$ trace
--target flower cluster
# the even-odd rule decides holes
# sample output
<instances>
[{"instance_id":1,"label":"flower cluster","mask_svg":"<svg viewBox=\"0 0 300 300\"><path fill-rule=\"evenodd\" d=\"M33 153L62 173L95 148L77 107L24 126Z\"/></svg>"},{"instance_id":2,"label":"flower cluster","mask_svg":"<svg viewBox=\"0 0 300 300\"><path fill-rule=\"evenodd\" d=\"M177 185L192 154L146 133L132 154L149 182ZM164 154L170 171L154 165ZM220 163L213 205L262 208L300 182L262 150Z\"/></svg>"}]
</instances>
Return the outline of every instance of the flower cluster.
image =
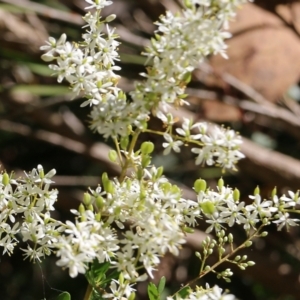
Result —
<instances>
[{"instance_id":1,"label":"flower cluster","mask_svg":"<svg viewBox=\"0 0 300 300\"><path fill-rule=\"evenodd\" d=\"M211 289L207 283L206 288L206 289L197 287L196 291L190 291L190 292L187 297L183 298L179 296L176 297L176 300L184 299L189 300L233 300L237 299L234 295L225 293L222 293L222 289L216 285L212 288ZM173 298L168 296L167 300L172 300Z\"/></svg>"},{"instance_id":2,"label":"flower cluster","mask_svg":"<svg viewBox=\"0 0 300 300\"><path fill-rule=\"evenodd\" d=\"M223 168L233 169L238 160L245 157L239 150L239 147L242 142L242 138L232 130L221 128L217 126L208 126L206 122L194 123L185 117L181 128L176 128L177 137L174 137L169 133L173 127L168 126L168 131L163 135L166 142L163 143L164 150L164 154L170 153L171 149L176 152L180 152L180 147L186 143L197 146L190 149L193 153L197 154L195 163L197 165L206 163L208 165L217 165Z\"/></svg>"},{"instance_id":3,"label":"flower cluster","mask_svg":"<svg viewBox=\"0 0 300 300\"><path fill-rule=\"evenodd\" d=\"M184 199L179 187L171 183L163 175L162 167L157 168L151 165L151 155L155 146L150 142L144 142L139 149L135 149L140 131L154 132L146 127L151 112L164 122L167 129L163 132L156 132L164 137L164 155L172 150L178 153L183 145L190 144L192 153L196 154L196 164L218 165L223 168L232 168L243 155L239 150L242 138L232 130L184 119L181 127L176 127L172 114L168 113L168 105L185 105L185 87L191 78L191 73L207 55L219 53L225 56L226 45L224 41L229 35L224 29L228 24L228 20L234 16L236 7L247 0L185 0L181 14L174 15L168 12L157 23L159 30L145 54L152 63L143 75L146 81L137 83L129 101L122 90L117 87L119 76L114 73L120 69L115 63L119 60L117 34L106 24L114 20L114 15L101 19L101 10L113 2L105 0L86 0L89 12L84 16L86 32L82 35L83 41L78 43L69 43L64 33L58 40L50 37L46 46L40 47L47 52L42 56L44 60L54 62L50 66L59 81L68 80L74 96L83 96L87 99L80 106L91 106L91 128L107 138L113 137L117 151L110 151L109 158L122 168L119 178L109 179L107 173L102 174L102 185L85 193L79 208L72 210L76 221L63 223L55 220L49 215L57 198L57 190L50 190L51 178L55 173L54 169L45 175L41 166L17 181L5 173L0 175L0 244L8 254L12 254L19 232L28 246L24 249L26 258L37 260L55 251L58 258L57 265L68 269L71 277L75 277L80 273L85 274L95 293L101 291L101 298L118 299L134 299L133 284L152 276L160 262L160 258L168 252L177 255L185 239L185 234L197 225L200 218L204 218L207 225L206 233L214 231L219 241L207 239L203 246L203 267L206 258L217 246L220 261L225 250L224 243L233 239L225 234L235 223L244 227L250 243L251 231L259 234L262 227L272 223L277 224L279 231L284 227L296 226L299 220L291 218L290 214L296 212L296 205L300 204L299 193L290 192L280 197L273 191L271 199L262 199L258 187L250 198L253 202L247 205L240 201L239 191L225 186L223 180L219 180L217 190L207 189L205 180L197 179L194 185L197 201ZM220 287L207 287L189 291L186 299L219 300L233 300L235 296L222 293ZM109 283L95 280L87 275L96 264L109 271L117 271ZM237 257L235 262L241 269L253 265L253 262L245 262L246 258ZM217 275L226 280L232 273L229 268ZM200 274L211 271L202 268ZM232 249L232 255L239 249Z\"/></svg>"},{"instance_id":4,"label":"flower cluster","mask_svg":"<svg viewBox=\"0 0 300 300\"><path fill-rule=\"evenodd\" d=\"M248 197L254 201L251 204L245 205L245 202L239 200L239 192L237 189L233 190L229 187L225 187L223 179L219 180L217 191L206 189L206 182L200 179L195 182L194 190L198 193L197 200L202 213L206 219L206 223L211 225L205 230L209 234L214 228L216 232L220 231L226 223L230 228L235 224L242 225L245 231L249 234L250 229L256 229L257 224L262 224L267 225L271 222L277 224L279 231L284 227L296 226L300 219L295 219L291 218L289 212L293 212L297 213L296 206L300 204L299 192L295 193L289 191L289 198L285 194L279 198L276 194L276 189L273 191L272 200L262 199L258 188L255 189L254 194Z\"/></svg>"},{"instance_id":5,"label":"flower cluster","mask_svg":"<svg viewBox=\"0 0 300 300\"><path fill-rule=\"evenodd\" d=\"M228 24L228 20L234 16L236 7L247 1L243 0L227 1L220 0L216 1L188 0L183 3L184 9L181 14L173 15L170 11L160 18L160 21L155 23L158 27L157 33L151 41L151 45L146 50L145 55L152 61L153 65L148 68L148 72L142 74L146 79L144 82L136 84L136 89L131 94L134 101L144 101L145 105L153 110L167 111L168 104L182 105L188 103L183 100L186 96L184 93L186 84L191 80L191 73L208 55L219 53L226 57L225 51L227 47L224 40L231 35L222 28Z\"/></svg>"},{"instance_id":6,"label":"flower cluster","mask_svg":"<svg viewBox=\"0 0 300 300\"><path fill-rule=\"evenodd\" d=\"M54 245L57 240L57 234L61 225L59 221L51 219L50 212L54 210L54 204L57 199L57 190L49 189L51 182L51 177L55 174L55 170L52 170L45 175L42 167L40 164L37 169L33 169L30 174L25 173L25 178L16 179L10 178L8 174L4 173L0 175L0 245L4 248L3 253L12 254L14 249L18 242L17 235L20 232L24 242L32 242L33 248L28 244L27 249L22 249L25 253L25 257L35 260L39 260L46 255L50 255L53 251Z\"/></svg>"},{"instance_id":7,"label":"flower cluster","mask_svg":"<svg viewBox=\"0 0 300 300\"><path fill-rule=\"evenodd\" d=\"M137 115L136 107L126 101L126 97L122 91L116 86L119 80L119 76L115 72L121 69L114 63L120 59L117 50L119 43L116 39L118 37L114 32L107 24L115 19L115 15L108 16L105 20L101 20L100 14L102 9L112 3L112 1L99 1L85 0L91 5L86 8L93 11L87 13L83 18L86 22L86 33L82 35L83 41L78 43L71 43L66 41L66 36L64 33L57 41L51 36L46 45L41 47L41 50L48 51L41 57L46 61L53 61L56 63L49 66L54 72L60 83L64 78L69 82L74 96L82 96L88 99L80 106L93 106L91 114L91 129L96 131L106 138L109 137L126 136L128 132L128 126L132 124L140 125L138 121L142 118Z\"/></svg>"}]
</instances>

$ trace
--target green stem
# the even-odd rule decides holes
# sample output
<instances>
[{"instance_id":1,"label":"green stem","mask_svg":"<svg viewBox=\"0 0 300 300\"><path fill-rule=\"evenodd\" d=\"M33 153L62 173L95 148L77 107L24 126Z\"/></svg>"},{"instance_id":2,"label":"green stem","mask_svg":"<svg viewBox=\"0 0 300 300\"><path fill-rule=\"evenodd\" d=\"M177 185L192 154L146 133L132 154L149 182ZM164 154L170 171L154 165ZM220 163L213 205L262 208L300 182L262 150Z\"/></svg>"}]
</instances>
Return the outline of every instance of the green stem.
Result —
<instances>
[{"instance_id":1,"label":"green stem","mask_svg":"<svg viewBox=\"0 0 300 300\"><path fill-rule=\"evenodd\" d=\"M84 300L89 300L92 294L93 287L92 289L92 287L89 283L85 293Z\"/></svg>"},{"instance_id":2,"label":"green stem","mask_svg":"<svg viewBox=\"0 0 300 300\"><path fill-rule=\"evenodd\" d=\"M129 146L128 153L128 157L126 157L126 160L123 166L122 165L122 170L120 175L119 178L119 182L122 182L124 179L125 178L127 169L131 161L130 157L133 151L137 141L138 137L141 132L138 128L134 133L131 141Z\"/></svg>"},{"instance_id":3,"label":"green stem","mask_svg":"<svg viewBox=\"0 0 300 300\"><path fill-rule=\"evenodd\" d=\"M119 145L119 144L116 138L114 138L114 141L116 149L120 163L121 168L123 168L123 165L121 151Z\"/></svg>"},{"instance_id":4,"label":"green stem","mask_svg":"<svg viewBox=\"0 0 300 300\"><path fill-rule=\"evenodd\" d=\"M257 231L256 231L245 241L239 246L229 253L207 270L200 273L197 277L190 281L179 289L176 293L171 296L173 297L181 291L187 287L194 283L201 278L210 272L214 271L214 269L224 262L231 256L240 250L244 248L245 248L245 243L252 240L253 238L258 236L261 230L265 225L262 224Z\"/></svg>"}]
</instances>

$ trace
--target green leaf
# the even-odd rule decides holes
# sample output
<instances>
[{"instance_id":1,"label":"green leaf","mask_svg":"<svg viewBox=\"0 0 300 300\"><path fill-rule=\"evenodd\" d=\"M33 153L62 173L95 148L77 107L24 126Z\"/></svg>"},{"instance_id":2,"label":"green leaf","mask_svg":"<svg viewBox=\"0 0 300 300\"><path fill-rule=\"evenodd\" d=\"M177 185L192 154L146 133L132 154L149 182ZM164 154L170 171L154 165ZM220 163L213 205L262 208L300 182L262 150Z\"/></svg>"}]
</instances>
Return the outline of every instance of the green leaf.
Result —
<instances>
[{"instance_id":1,"label":"green leaf","mask_svg":"<svg viewBox=\"0 0 300 300\"><path fill-rule=\"evenodd\" d=\"M157 288L154 284L150 282L148 285L148 295L150 300L158 300L159 294Z\"/></svg>"},{"instance_id":2,"label":"green leaf","mask_svg":"<svg viewBox=\"0 0 300 300\"><path fill-rule=\"evenodd\" d=\"M64 292L62 293L58 296L56 300L71 300L71 296L68 292Z\"/></svg>"},{"instance_id":3,"label":"green leaf","mask_svg":"<svg viewBox=\"0 0 300 300\"><path fill-rule=\"evenodd\" d=\"M50 85L17 85L11 89L10 92L14 94L18 94L25 93L31 94L39 96L47 96L62 95L70 93L70 91L69 87L64 86Z\"/></svg>"},{"instance_id":4,"label":"green leaf","mask_svg":"<svg viewBox=\"0 0 300 300\"><path fill-rule=\"evenodd\" d=\"M158 286L158 290L159 294L163 294L162 293L165 287L166 279L164 276L160 279Z\"/></svg>"},{"instance_id":5,"label":"green leaf","mask_svg":"<svg viewBox=\"0 0 300 300\"><path fill-rule=\"evenodd\" d=\"M188 296L190 292L190 288L188 287L183 288L179 293L178 293L180 297L184 299Z\"/></svg>"}]
</instances>

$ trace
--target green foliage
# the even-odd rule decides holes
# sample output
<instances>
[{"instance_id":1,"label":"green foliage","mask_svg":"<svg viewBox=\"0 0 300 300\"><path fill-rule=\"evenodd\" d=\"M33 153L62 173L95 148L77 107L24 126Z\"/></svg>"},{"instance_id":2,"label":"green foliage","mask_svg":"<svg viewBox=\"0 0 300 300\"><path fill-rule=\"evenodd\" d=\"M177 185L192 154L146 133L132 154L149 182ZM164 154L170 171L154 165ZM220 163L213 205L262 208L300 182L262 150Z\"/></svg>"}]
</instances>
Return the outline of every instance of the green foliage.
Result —
<instances>
[{"instance_id":1,"label":"green foliage","mask_svg":"<svg viewBox=\"0 0 300 300\"><path fill-rule=\"evenodd\" d=\"M60 294L56 299L57 300L71 300L71 296L68 292L64 292Z\"/></svg>"}]
</instances>

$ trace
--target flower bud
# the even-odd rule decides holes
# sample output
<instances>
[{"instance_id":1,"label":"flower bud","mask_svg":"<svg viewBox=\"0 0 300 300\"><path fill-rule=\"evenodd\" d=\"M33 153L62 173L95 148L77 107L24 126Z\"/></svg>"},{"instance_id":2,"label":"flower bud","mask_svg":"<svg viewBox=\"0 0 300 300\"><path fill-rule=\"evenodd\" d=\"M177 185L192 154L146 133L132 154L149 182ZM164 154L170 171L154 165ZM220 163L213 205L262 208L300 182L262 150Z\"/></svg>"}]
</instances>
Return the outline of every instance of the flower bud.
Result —
<instances>
[{"instance_id":1,"label":"flower bud","mask_svg":"<svg viewBox=\"0 0 300 300\"><path fill-rule=\"evenodd\" d=\"M194 229L189 227L186 227L186 225L183 229L184 232L189 233L194 233Z\"/></svg>"},{"instance_id":2,"label":"flower bud","mask_svg":"<svg viewBox=\"0 0 300 300\"><path fill-rule=\"evenodd\" d=\"M8 185L10 180L9 175L5 172L2 177L2 183L5 187L6 186Z\"/></svg>"},{"instance_id":3,"label":"flower bud","mask_svg":"<svg viewBox=\"0 0 300 300\"><path fill-rule=\"evenodd\" d=\"M107 16L105 20L105 22L109 23L110 22L116 19L116 15L114 14L110 14L112 15Z\"/></svg>"},{"instance_id":4,"label":"flower bud","mask_svg":"<svg viewBox=\"0 0 300 300\"><path fill-rule=\"evenodd\" d=\"M133 300L137 297L136 296L135 292L131 292L131 293L128 298L128 300Z\"/></svg>"},{"instance_id":5,"label":"flower bud","mask_svg":"<svg viewBox=\"0 0 300 300\"><path fill-rule=\"evenodd\" d=\"M111 162L116 162L117 160L117 158L118 156L116 151L111 149L109 152L108 156Z\"/></svg>"},{"instance_id":6,"label":"flower bud","mask_svg":"<svg viewBox=\"0 0 300 300\"><path fill-rule=\"evenodd\" d=\"M141 146L141 152L143 155L150 154L154 151L154 145L153 143L148 141L149 142L143 142Z\"/></svg>"},{"instance_id":7,"label":"flower bud","mask_svg":"<svg viewBox=\"0 0 300 300\"><path fill-rule=\"evenodd\" d=\"M215 206L213 202L209 201L205 201L205 202L200 203L200 206L202 210L205 214L210 214L210 215L214 213L215 211Z\"/></svg>"},{"instance_id":8,"label":"flower bud","mask_svg":"<svg viewBox=\"0 0 300 300\"><path fill-rule=\"evenodd\" d=\"M201 191L205 192L207 184L205 180L201 179L197 179L194 184L194 191L195 189L196 193L199 193Z\"/></svg>"},{"instance_id":9,"label":"flower bud","mask_svg":"<svg viewBox=\"0 0 300 300\"><path fill-rule=\"evenodd\" d=\"M272 198L277 195L277 187L274 187L271 193L271 196Z\"/></svg>"},{"instance_id":10,"label":"flower bud","mask_svg":"<svg viewBox=\"0 0 300 300\"><path fill-rule=\"evenodd\" d=\"M259 186L257 186L254 191L254 195L256 195L260 194L260 191Z\"/></svg>"},{"instance_id":11,"label":"flower bud","mask_svg":"<svg viewBox=\"0 0 300 300\"><path fill-rule=\"evenodd\" d=\"M245 243L245 247L250 247L252 245L252 241L248 241Z\"/></svg>"},{"instance_id":12,"label":"flower bud","mask_svg":"<svg viewBox=\"0 0 300 300\"><path fill-rule=\"evenodd\" d=\"M238 202L240 198L240 192L236 187L233 193L233 198L235 202Z\"/></svg>"},{"instance_id":13,"label":"flower bud","mask_svg":"<svg viewBox=\"0 0 300 300\"><path fill-rule=\"evenodd\" d=\"M122 150L126 150L129 143L129 137L127 136L123 136L125 137L122 137L120 141L120 145Z\"/></svg>"},{"instance_id":14,"label":"flower bud","mask_svg":"<svg viewBox=\"0 0 300 300\"><path fill-rule=\"evenodd\" d=\"M86 194L85 192L83 198L83 202L87 207L91 202L91 195L90 194L86 192Z\"/></svg>"},{"instance_id":15,"label":"flower bud","mask_svg":"<svg viewBox=\"0 0 300 300\"><path fill-rule=\"evenodd\" d=\"M82 203L79 205L79 209L78 210L81 215L85 212L85 208Z\"/></svg>"},{"instance_id":16,"label":"flower bud","mask_svg":"<svg viewBox=\"0 0 300 300\"><path fill-rule=\"evenodd\" d=\"M224 185L224 181L223 178L220 178L218 181L218 186L220 190L222 189Z\"/></svg>"},{"instance_id":17,"label":"flower bud","mask_svg":"<svg viewBox=\"0 0 300 300\"><path fill-rule=\"evenodd\" d=\"M145 168L150 164L151 160L151 159L148 155L146 156L142 156L142 160L141 163L143 168Z\"/></svg>"},{"instance_id":18,"label":"flower bud","mask_svg":"<svg viewBox=\"0 0 300 300\"><path fill-rule=\"evenodd\" d=\"M124 276L122 272L121 272L119 276L119 284L122 286L124 282Z\"/></svg>"},{"instance_id":19,"label":"flower bud","mask_svg":"<svg viewBox=\"0 0 300 300\"><path fill-rule=\"evenodd\" d=\"M156 178L160 178L162 176L163 172L164 171L163 166L159 166L161 167L157 168Z\"/></svg>"},{"instance_id":20,"label":"flower bud","mask_svg":"<svg viewBox=\"0 0 300 300\"><path fill-rule=\"evenodd\" d=\"M41 179L45 177L43 176L45 176L43 167L40 165L39 164L37 168L39 172L39 176Z\"/></svg>"},{"instance_id":21,"label":"flower bud","mask_svg":"<svg viewBox=\"0 0 300 300\"><path fill-rule=\"evenodd\" d=\"M99 195L96 199L95 204L96 202L96 206L99 210L103 210L102 209L104 206L104 199L100 196Z\"/></svg>"}]
</instances>

